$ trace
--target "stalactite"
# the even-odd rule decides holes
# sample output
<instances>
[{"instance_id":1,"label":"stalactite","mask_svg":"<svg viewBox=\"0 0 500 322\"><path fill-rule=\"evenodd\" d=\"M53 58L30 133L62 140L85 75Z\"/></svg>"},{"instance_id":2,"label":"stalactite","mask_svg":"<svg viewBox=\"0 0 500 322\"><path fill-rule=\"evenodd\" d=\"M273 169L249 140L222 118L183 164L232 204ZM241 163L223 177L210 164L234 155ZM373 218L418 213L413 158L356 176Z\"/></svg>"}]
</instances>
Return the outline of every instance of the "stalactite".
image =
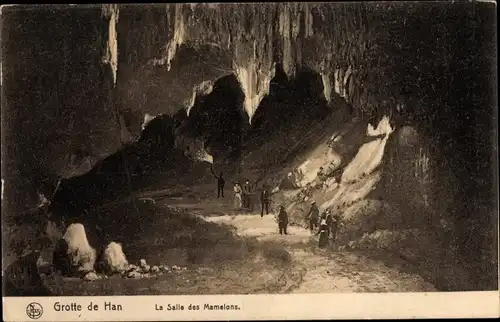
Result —
<instances>
[{"instance_id":1,"label":"stalactite","mask_svg":"<svg viewBox=\"0 0 500 322\"><path fill-rule=\"evenodd\" d=\"M273 3L256 6L232 4L223 5L211 4L175 4L167 5L163 16L156 14L147 15L154 21L158 20L158 26L148 29L148 40L138 44L138 39L126 39L130 47L145 46L143 52L154 54L153 47L164 38L165 45L162 57L154 57L150 62L154 65L166 65L167 70L171 70L171 63L175 59L179 46L184 45L196 48L209 44L230 52L233 58L233 72L240 82L245 96L245 110L251 118L263 97L267 94L270 81L274 74L275 59L273 49L280 51L283 69L289 78L293 78L298 70L305 64L322 75L325 99L330 100L332 93L336 93L354 105L369 99L362 98L363 92L358 90L357 74L352 71L369 65L370 42L375 40L369 34L368 23L360 20L367 15L365 5L327 5L319 3L297 3L281 4ZM155 30L165 28L164 19L168 19L169 28L168 33ZM369 86L376 88L383 85L379 82L369 82ZM311 51L319 53L311 60ZM191 96L184 105L188 109ZM272 48L278 43L279 48ZM329 24L324 21L328 17Z\"/></svg>"},{"instance_id":2,"label":"stalactite","mask_svg":"<svg viewBox=\"0 0 500 322\"><path fill-rule=\"evenodd\" d=\"M104 62L110 65L113 75L114 86L117 80L118 58L118 37L116 29L116 26L118 22L119 14L119 10L118 5L113 4L109 5L103 5L102 9L102 13L105 18L109 19L108 35L107 48L106 53L104 58Z\"/></svg>"},{"instance_id":3,"label":"stalactite","mask_svg":"<svg viewBox=\"0 0 500 322\"><path fill-rule=\"evenodd\" d=\"M173 20L173 35L168 43L166 47L166 60L167 70L171 70L171 62L174 58L178 47L185 41L186 32L185 30L183 9L183 5L175 4L177 5L173 5L174 9L169 19Z\"/></svg>"},{"instance_id":4,"label":"stalactite","mask_svg":"<svg viewBox=\"0 0 500 322\"><path fill-rule=\"evenodd\" d=\"M331 102L332 91L331 84L330 74L328 73L321 73L322 80L323 84L323 92L324 96L327 101L327 102Z\"/></svg>"}]
</instances>

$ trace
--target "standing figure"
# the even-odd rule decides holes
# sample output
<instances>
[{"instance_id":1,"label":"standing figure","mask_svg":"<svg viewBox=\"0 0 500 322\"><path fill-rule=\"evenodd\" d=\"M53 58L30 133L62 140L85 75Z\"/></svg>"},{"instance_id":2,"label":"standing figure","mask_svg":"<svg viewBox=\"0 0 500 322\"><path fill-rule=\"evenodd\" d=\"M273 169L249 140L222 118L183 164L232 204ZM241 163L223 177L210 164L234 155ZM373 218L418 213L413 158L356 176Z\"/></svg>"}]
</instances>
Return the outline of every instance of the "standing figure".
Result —
<instances>
[{"instance_id":1,"label":"standing figure","mask_svg":"<svg viewBox=\"0 0 500 322\"><path fill-rule=\"evenodd\" d=\"M250 192L251 194L250 184L248 180L247 179L243 187L243 207L247 209L250 209Z\"/></svg>"},{"instance_id":2,"label":"standing figure","mask_svg":"<svg viewBox=\"0 0 500 322\"><path fill-rule=\"evenodd\" d=\"M287 235L288 215L286 211L284 205L280 206L280 210L278 216L278 221L279 231L280 235L284 233L286 235Z\"/></svg>"},{"instance_id":3,"label":"standing figure","mask_svg":"<svg viewBox=\"0 0 500 322\"><path fill-rule=\"evenodd\" d=\"M331 210L327 210L324 214L321 219L325 219L326 221L326 223L330 230L331 231L332 224L333 220L333 216L332 215Z\"/></svg>"},{"instance_id":4,"label":"standing figure","mask_svg":"<svg viewBox=\"0 0 500 322\"><path fill-rule=\"evenodd\" d=\"M266 185L264 188L261 193L261 217L263 217L264 211L264 207L266 211L266 214L269 214L270 195L270 193Z\"/></svg>"},{"instance_id":5,"label":"standing figure","mask_svg":"<svg viewBox=\"0 0 500 322\"><path fill-rule=\"evenodd\" d=\"M337 215L332 216L331 225L330 223L332 238L332 240L335 241L336 239L338 228L340 224L340 215L336 214Z\"/></svg>"},{"instance_id":6,"label":"standing figure","mask_svg":"<svg viewBox=\"0 0 500 322\"><path fill-rule=\"evenodd\" d=\"M319 210L317 206L315 201L312 201L311 204L311 208L308 214L307 218L309 221L309 228L312 234L314 231L317 227L318 226L319 214Z\"/></svg>"},{"instance_id":7,"label":"standing figure","mask_svg":"<svg viewBox=\"0 0 500 322\"><path fill-rule=\"evenodd\" d=\"M214 171L212 165L211 167L211 171L214 176L217 180L217 198L224 197L224 189L225 181L223 177L223 172L220 172L219 176L216 175Z\"/></svg>"},{"instance_id":8,"label":"standing figure","mask_svg":"<svg viewBox=\"0 0 500 322\"><path fill-rule=\"evenodd\" d=\"M320 227L318 233L316 234L319 234L319 238L318 247L320 248L324 248L328 245L329 233L329 228L327 224L325 219L322 219L320 223Z\"/></svg>"},{"instance_id":9,"label":"standing figure","mask_svg":"<svg viewBox=\"0 0 500 322\"><path fill-rule=\"evenodd\" d=\"M239 183L240 182L236 182L233 189L234 191L234 207L237 209L241 209L242 205L242 189Z\"/></svg>"}]
</instances>

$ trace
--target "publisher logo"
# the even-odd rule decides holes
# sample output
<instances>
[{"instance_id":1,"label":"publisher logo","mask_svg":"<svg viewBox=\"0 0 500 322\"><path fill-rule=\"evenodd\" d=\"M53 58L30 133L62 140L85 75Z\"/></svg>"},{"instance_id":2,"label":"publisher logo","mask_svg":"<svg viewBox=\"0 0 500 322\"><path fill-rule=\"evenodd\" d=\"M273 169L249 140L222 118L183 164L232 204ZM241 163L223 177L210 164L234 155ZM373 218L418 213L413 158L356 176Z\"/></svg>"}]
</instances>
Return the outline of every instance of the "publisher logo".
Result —
<instances>
[{"instance_id":1,"label":"publisher logo","mask_svg":"<svg viewBox=\"0 0 500 322\"><path fill-rule=\"evenodd\" d=\"M27 305L26 312L29 318L34 319L38 319L42 316L43 312L43 308L42 307L39 303L33 302Z\"/></svg>"}]
</instances>

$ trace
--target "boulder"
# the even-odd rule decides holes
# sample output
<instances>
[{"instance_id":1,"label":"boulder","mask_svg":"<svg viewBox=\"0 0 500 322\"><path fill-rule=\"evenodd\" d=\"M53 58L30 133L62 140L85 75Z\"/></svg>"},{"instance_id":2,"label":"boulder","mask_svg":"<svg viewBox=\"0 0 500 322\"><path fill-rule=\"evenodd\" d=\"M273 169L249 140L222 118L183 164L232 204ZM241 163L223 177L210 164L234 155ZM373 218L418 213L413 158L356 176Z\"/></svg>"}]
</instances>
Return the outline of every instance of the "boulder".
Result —
<instances>
[{"instance_id":1,"label":"boulder","mask_svg":"<svg viewBox=\"0 0 500 322\"><path fill-rule=\"evenodd\" d=\"M84 226L78 223L74 223L69 226L63 236L56 245L53 258L54 264L56 269L61 270L64 275L73 275L80 274L83 272L90 272L94 271L94 265L96 261L96 250L89 245Z\"/></svg>"},{"instance_id":2,"label":"boulder","mask_svg":"<svg viewBox=\"0 0 500 322\"><path fill-rule=\"evenodd\" d=\"M141 277L141 273L140 273L136 271L130 271L127 275L128 278L139 278Z\"/></svg>"},{"instance_id":3,"label":"boulder","mask_svg":"<svg viewBox=\"0 0 500 322\"><path fill-rule=\"evenodd\" d=\"M84 280L88 281L92 281L100 279L99 278L99 276L94 272L89 272L84 276Z\"/></svg>"},{"instance_id":4,"label":"boulder","mask_svg":"<svg viewBox=\"0 0 500 322\"><path fill-rule=\"evenodd\" d=\"M104 270L108 273L120 273L125 271L129 269L129 264L124 253L123 252L121 244L114 242L110 242L106 248L103 253L102 259L102 263Z\"/></svg>"}]
</instances>

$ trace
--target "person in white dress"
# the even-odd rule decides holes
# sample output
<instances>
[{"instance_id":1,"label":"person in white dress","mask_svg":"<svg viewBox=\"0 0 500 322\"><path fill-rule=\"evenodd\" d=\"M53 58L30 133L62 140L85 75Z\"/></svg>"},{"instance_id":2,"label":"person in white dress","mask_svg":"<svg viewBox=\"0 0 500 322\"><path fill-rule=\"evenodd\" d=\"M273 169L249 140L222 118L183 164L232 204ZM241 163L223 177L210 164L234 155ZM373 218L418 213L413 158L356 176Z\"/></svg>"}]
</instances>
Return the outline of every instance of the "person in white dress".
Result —
<instances>
[{"instance_id":1,"label":"person in white dress","mask_svg":"<svg viewBox=\"0 0 500 322\"><path fill-rule=\"evenodd\" d=\"M234 186L233 191L234 189L234 207L237 209L241 209L242 205L242 189L238 181Z\"/></svg>"}]
</instances>

